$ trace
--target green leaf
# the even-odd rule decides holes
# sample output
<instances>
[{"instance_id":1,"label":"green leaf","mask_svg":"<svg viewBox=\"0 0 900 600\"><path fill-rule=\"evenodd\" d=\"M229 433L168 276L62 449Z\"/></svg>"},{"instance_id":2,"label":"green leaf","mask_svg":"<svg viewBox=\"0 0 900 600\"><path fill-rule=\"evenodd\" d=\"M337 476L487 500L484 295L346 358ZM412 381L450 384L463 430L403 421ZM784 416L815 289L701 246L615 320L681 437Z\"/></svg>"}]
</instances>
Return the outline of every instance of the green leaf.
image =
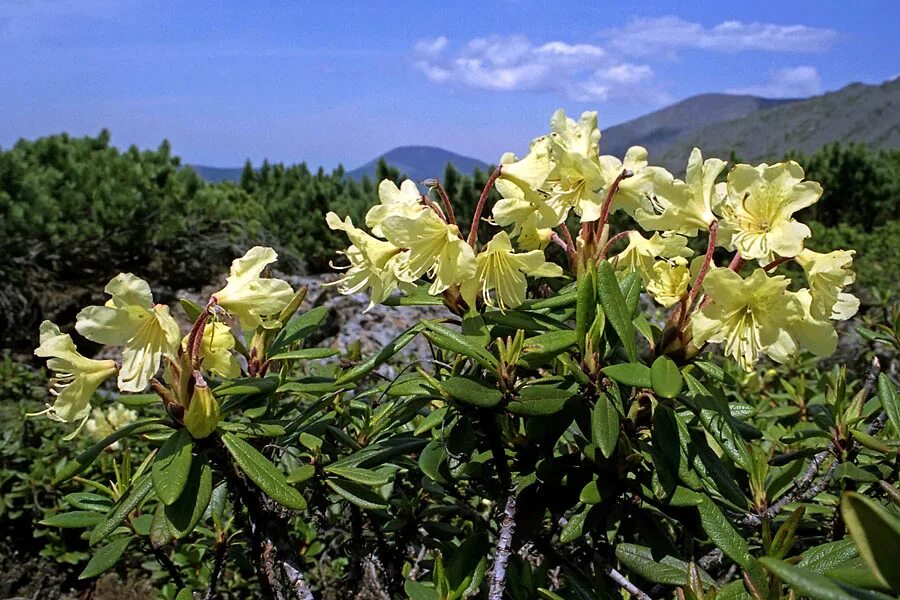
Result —
<instances>
[{"instance_id":1,"label":"green leaf","mask_svg":"<svg viewBox=\"0 0 900 600\"><path fill-rule=\"evenodd\" d=\"M273 341L268 350L268 355L276 355L283 348L288 347L293 343L303 338L317 328L324 320L327 317L329 309L325 306L318 306L304 313L289 321L286 325L279 333Z\"/></svg>"},{"instance_id":2,"label":"green leaf","mask_svg":"<svg viewBox=\"0 0 900 600\"><path fill-rule=\"evenodd\" d=\"M114 432L82 452L71 462L66 465L57 475L53 481L53 485L58 485L81 473L91 465L106 447L130 435L165 428L162 424L167 420L159 418L131 423Z\"/></svg>"},{"instance_id":3,"label":"green leaf","mask_svg":"<svg viewBox=\"0 0 900 600\"><path fill-rule=\"evenodd\" d=\"M711 541L729 557L745 569L750 569L752 560L748 543L744 538L731 524L715 503L708 496L702 495L698 507L702 527L709 537Z\"/></svg>"},{"instance_id":4,"label":"green leaf","mask_svg":"<svg viewBox=\"0 0 900 600\"><path fill-rule=\"evenodd\" d=\"M615 450L618 442L620 427L619 414L611 400L605 392L601 392L597 397L591 412L591 429L592 441L599 449L604 458L610 458Z\"/></svg>"},{"instance_id":5,"label":"green leaf","mask_svg":"<svg viewBox=\"0 0 900 600\"><path fill-rule=\"evenodd\" d=\"M305 465L302 465L298 467L288 475L286 479L289 484L303 483L303 482L307 481L315 475L316 469L315 465L309 464Z\"/></svg>"},{"instance_id":6,"label":"green leaf","mask_svg":"<svg viewBox=\"0 0 900 600\"><path fill-rule=\"evenodd\" d=\"M611 379L623 384L638 388L648 388L652 387L651 369L643 364L635 363L621 363L604 367L601 371Z\"/></svg>"},{"instance_id":7,"label":"green leaf","mask_svg":"<svg viewBox=\"0 0 900 600\"><path fill-rule=\"evenodd\" d=\"M148 393L144 394L116 394L116 400L125 406L136 407L146 406L162 402L160 401L160 396L154 393Z\"/></svg>"},{"instance_id":8,"label":"green leaf","mask_svg":"<svg viewBox=\"0 0 900 600\"><path fill-rule=\"evenodd\" d=\"M447 453L442 441L438 440L433 440L421 450L418 460L418 465L423 474L435 481L439 483L446 483L447 479L441 471L442 467L446 461Z\"/></svg>"},{"instance_id":9,"label":"green leaf","mask_svg":"<svg viewBox=\"0 0 900 600\"><path fill-rule=\"evenodd\" d=\"M522 330L528 332L542 332L558 330L565 330L569 328L565 323L542 313L520 310L508 310L504 311L489 311L482 314L485 321L516 330Z\"/></svg>"},{"instance_id":10,"label":"green leaf","mask_svg":"<svg viewBox=\"0 0 900 600\"><path fill-rule=\"evenodd\" d=\"M385 485L393 479L392 475L387 473L374 471L367 469L362 469L357 467L341 466L336 467L329 465L324 468L325 471L358 483L369 486L378 486Z\"/></svg>"},{"instance_id":11,"label":"green leaf","mask_svg":"<svg viewBox=\"0 0 900 600\"><path fill-rule=\"evenodd\" d=\"M69 528L87 528L92 527L105 520L104 515L91 510L79 510L59 514L46 518L39 522L40 524L48 527Z\"/></svg>"},{"instance_id":12,"label":"green leaf","mask_svg":"<svg viewBox=\"0 0 900 600\"><path fill-rule=\"evenodd\" d=\"M589 505L584 507L581 511L572 515L560 533L559 539L560 543L565 544L569 543L579 538L583 535L583 527L592 507Z\"/></svg>"},{"instance_id":13,"label":"green leaf","mask_svg":"<svg viewBox=\"0 0 900 600\"><path fill-rule=\"evenodd\" d=\"M584 353L586 335L589 327L593 321L597 306L595 278L596 269L592 262L587 266L579 269L577 284L576 321L575 336L580 352Z\"/></svg>"},{"instance_id":14,"label":"green leaf","mask_svg":"<svg viewBox=\"0 0 900 600\"><path fill-rule=\"evenodd\" d=\"M194 596L192 592L189 588L184 588L179 591L174 600L194 600Z\"/></svg>"},{"instance_id":15,"label":"green leaf","mask_svg":"<svg viewBox=\"0 0 900 600\"><path fill-rule=\"evenodd\" d=\"M438 592L432 587L427 586L423 583L411 580L406 580L404 583L404 590L410 600L439 600Z\"/></svg>"},{"instance_id":16,"label":"green leaf","mask_svg":"<svg viewBox=\"0 0 900 600\"><path fill-rule=\"evenodd\" d=\"M82 572L78 576L78 580L88 579L101 574L111 568L119 561L125 550L133 538L126 537L110 543L96 551Z\"/></svg>"},{"instance_id":17,"label":"green leaf","mask_svg":"<svg viewBox=\"0 0 900 600\"><path fill-rule=\"evenodd\" d=\"M497 359L475 340L459 332L427 320L424 324L425 330L424 335L437 347L472 359L491 371L495 372L498 365Z\"/></svg>"},{"instance_id":18,"label":"green leaf","mask_svg":"<svg viewBox=\"0 0 900 600\"><path fill-rule=\"evenodd\" d=\"M522 360L526 367L531 363L540 361L547 358L552 359L562 352L576 344L576 332L572 330L562 330L558 331L553 331L528 338L524 341Z\"/></svg>"},{"instance_id":19,"label":"green leaf","mask_svg":"<svg viewBox=\"0 0 900 600\"><path fill-rule=\"evenodd\" d=\"M632 317L620 288L613 269L608 261L601 261L597 268L597 295L604 310L608 321L619 336L630 362L637 362L637 349L635 337L635 332L632 322Z\"/></svg>"},{"instance_id":20,"label":"green leaf","mask_svg":"<svg viewBox=\"0 0 900 600\"><path fill-rule=\"evenodd\" d=\"M893 455L897 453L897 448L893 447L881 440L863 431L851 428L850 433L853 438L863 446L871 450L889 455Z\"/></svg>"},{"instance_id":21,"label":"green leaf","mask_svg":"<svg viewBox=\"0 0 900 600\"><path fill-rule=\"evenodd\" d=\"M336 493L351 503L361 508L371 510L383 509L388 507L387 502L380 496L368 488L352 482L340 480L328 479L326 482Z\"/></svg>"},{"instance_id":22,"label":"green leaf","mask_svg":"<svg viewBox=\"0 0 900 600\"><path fill-rule=\"evenodd\" d=\"M737 579L719 588L716 592L715 600L752 600L751 595L747 592L743 580Z\"/></svg>"},{"instance_id":23,"label":"green leaf","mask_svg":"<svg viewBox=\"0 0 900 600\"><path fill-rule=\"evenodd\" d=\"M377 367L393 357L398 352L413 340L424 327L424 323L418 323L400 334L385 346L376 354L365 361L343 372L337 379L337 383L342 385L354 382L369 374Z\"/></svg>"},{"instance_id":24,"label":"green leaf","mask_svg":"<svg viewBox=\"0 0 900 600\"><path fill-rule=\"evenodd\" d=\"M196 303L188 299L180 298L179 302L187 317L188 321L192 322L196 321L204 309Z\"/></svg>"},{"instance_id":25,"label":"green leaf","mask_svg":"<svg viewBox=\"0 0 900 600\"><path fill-rule=\"evenodd\" d=\"M143 501L152 489L153 485L149 474L144 474L135 481L130 489L119 501L106 516L104 520L96 525L90 536L90 545L94 545L112 533Z\"/></svg>"},{"instance_id":26,"label":"green leaf","mask_svg":"<svg viewBox=\"0 0 900 600\"><path fill-rule=\"evenodd\" d=\"M606 494L599 487L598 481L594 479L583 487L579 495L579 501L585 504L590 505L600 504Z\"/></svg>"},{"instance_id":27,"label":"green leaf","mask_svg":"<svg viewBox=\"0 0 900 600\"><path fill-rule=\"evenodd\" d=\"M747 472L751 471L753 462L746 444L743 438L737 431L734 425L735 421L731 415L726 403L712 396L695 396L696 406L699 412L700 420L704 427L718 443L724 452L740 467Z\"/></svg>"},{"instance_id":28,"label":"green leaf","mask_svg":"<svg viewBox=\"0 0 900 600\"><path fill-rule=\"evenodd\" d=\"M181 539L192 532L203 515L210 501L212 493L212 471L208 463L204 460L195 460L191 468L188 484L176 502L165 508L165 516L169 530L176 539Z\"/></svg>"},{"instance_id":29,"label":"green leaf","mask_svg":"<svg viewBox=\"0 0 900 600\"><path fill-rule=\"evenodd\" d=\"M827 571L839 566L858 556L858 551L855 544L851 538L841 540L824 544L805 550L802 555L802 559L797 566L822 575Z\"/></svg>"},{"instance_id":30,"label":"green leaf","mask_svg":"<svg viewBox=\"0 0 900 600\"><path fill-rule=\"evenodd\" d=\"M340 354L340 350L328 348L307 348L293 351L283 352L273 356L269 357L269 360L308 360L323 359Z\"/></svg>"},{"instance_id":31,"label":"green leaf","mask_svg":"<svg viewBox=\"0 0 900 600\"><path fill-rule=\"evenodd\" d=\"M158 503L154 512L149 534L151 545L158 549L163 547L170 542L173 538L172 534L169 529L168 521L165 514L166 505Z\"/></svg>"},{"instance_id":32,"label":"green leaf","mask_svg":"<svg viewBox=\"0 0 900 600\"><path fill-rule=\"evenodd\" d=\"M519 390L517 397L508 403L507 409L510 413L523 416L543 416L555 414L563 409L570 398L575 395L575 390L554 384L539 383L527 386Z\"/></svg>"},{"instance_id":33,"label":"green leaf","mask_svg":"<svg viewBox=\"0 0 900 600\"><path fill-rule=\"evenodd\" d=\"M494 407L500 403L502 399L502 395L500 391L472 378L464 377L450 377L440 383L443 391L451 398L456 401L474 406L486 408Z\"/></svg>"},{"instance_id":34,"label":"green leaf","mask_svg":"<svg viewBox=\"0 0 900 600\"><path fill-rule=\"evenodd\" d=\"M627 543L623 543L616 546L615 555L625 566L645 579L655 583L682 586L687 584L688 580L689 567L687 563L670 556L666 556L660 561L653 560L651 548Z\"/></svg>"},{"instance_id":35,"label":"green leaf","mask_svg":"<svg viewBox=\"0 0 900 600\"><path fill-rule=\"evenodd\" d=\"M283 473L271 462L250 444L229 433L223 433L221 439L239 467L259 488L275 501L289 508L303 510L306 506L306 501L298 491L288 484Z\"/></svg>"},{"instance_id":36,"label":"green leaf","mask_svg":"<svg viewBox=\"0 0 900 600\"><path fill-rule=\"evenodd\" d=\"M247 377L227 381L213 390L215 396L220 397L238 395L268 395L275 391L278 387L278 376L261 378L253 378Z\"/></svg>"},{"instance_id":37,"label":"green leaf","mask_svg":"<svg viewBox=\"0 0 900 600\"><path fill-rule=\"evenodd\" d=\"M888 598L887 596L864 590L842 586L829 578L798 567L793 566L784 561L769 557L765 557L760 560L764 567L790 586L794 591L815 600L850 600Z\"/></svg>"},{"instance_id":38,"label":"green leaf","mask_svg":"<svg viewBox=\"0 0 900 600\"><path fill-rule=\"evenodd\" d=\"M623 277L619 284L620 289L625 299L625 304L628 314L633 317L636 313L640 297L642 283L639 274L635 271L631 271Z\"/></svg>"},{"instance_id":39,"label":"green leaf","mask_svg":"<svg viewBox=\"0 0 900 600\"><path fill-rule=\"evenodd\" d=\"M536 310L562 308L568 307L577 303L577 291L573 291L543 299L526 300L519 308L526 308L532 310Z\"/></svg>"},{"instance_id":40,"label":"green leaf","mask_svg":"<svg viewBox=\"0 0 900 600\"><path fill-rule=\"evenodd\" d=\"M158 498L166 505L171 505L176 501L184 488L191 468L193 446L191 437L186 429L181 429L172 434L163 444L154 461L151 473L154 489Z\"/></svg>"},{"instance_id":41,"label":"green leaf","mask_svg":"<svg viewBox=\"0 0 900 600\"><path fill-rule=\"evenodd\" d=\"M671 399L676 398L682 389L684 381L676 364L671 359L666 356L660 356L654 360L651 369L651 382L654 393L658 396Z\"/></svg>"},{"instance_id":42,"label":"green leaf","mask_svg":"<svg viewBox=\"0 0 900 600\"><path fill-rule=\"evenodd\" d=\"M445 406L431 411L416 427L414 434L418 436L434 428L443 421L448 411L448 407Z\"/></svg>"},{"instance_id":43,"label":"green leaf","mask_svg":"<svg viewBox=\"0 0 900 600\"><path fill-rule=\"evenodd\" d=\"M219 423L219 429L225 431L237 434L244 437L256 438L257 437L277 437L285 434L285 430L284 426L273 423L260 423L254 422L248 423L226 422Z\"/></svg>"},{"instance_id":44,"label":"green leaf","mask_svg":"<svg viewBox=\"0 0 900 600\"><path fill-rule=\"evenodd\" d=\"M900 396L897 391L896 387L885 373L880 373L878 380L878 385L879 397L883 408L893 425L896 432L900 433Z\"/></svg>"},{"instance_id":45,"label":"green leaf","mask_svg":"<svg viewBox=\"0 0 900 600\"><path fill-rule=\"evenodd\" d=\"M855 492L846 492L841 499L841 514L862 558L882 583L891 589L900 591L900 569L897 562L900 555L900 519L890 514L878 503Z\"/></svg>"},{"instance_id":46,"label":"green leaf","mask_svg":"<svg viewBox=\"0 0 900 600\"><path fill-rule=\"evenodd\" d=\"M107 496L89 492L77 492L68 494L62 499L67 503L76 509L99 512L104 514L108 512L114 502Z\"/></svg>"}]
</instances>

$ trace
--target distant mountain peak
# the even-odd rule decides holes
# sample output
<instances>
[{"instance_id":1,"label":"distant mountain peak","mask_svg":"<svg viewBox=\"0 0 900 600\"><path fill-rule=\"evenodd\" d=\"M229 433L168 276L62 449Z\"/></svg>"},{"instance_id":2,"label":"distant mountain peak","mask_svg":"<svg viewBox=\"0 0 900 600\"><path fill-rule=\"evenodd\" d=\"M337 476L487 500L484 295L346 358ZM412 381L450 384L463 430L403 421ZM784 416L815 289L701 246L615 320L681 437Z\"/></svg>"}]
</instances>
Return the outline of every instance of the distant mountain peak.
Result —
<instances>
[{"instance_id":1,"label":"distant mountain peak","mask_svg":"<svg viewBox=\"0 0 900 600\"><path fill-rule=\"evenodd\" d=\"M447 164L450 163L462 173L469 174L476 169L485 170L490 169L487 164L477 159L461 155L438 147L419 145L410 145L393 148L361 166L348 172L348 176L355 179L360 179L367 175L371 178L375 176L378 162L383 158L390 166L395 168L408 177L416 181L420 181L433 177L442 177Z\"/></svg>"}]
</instances>

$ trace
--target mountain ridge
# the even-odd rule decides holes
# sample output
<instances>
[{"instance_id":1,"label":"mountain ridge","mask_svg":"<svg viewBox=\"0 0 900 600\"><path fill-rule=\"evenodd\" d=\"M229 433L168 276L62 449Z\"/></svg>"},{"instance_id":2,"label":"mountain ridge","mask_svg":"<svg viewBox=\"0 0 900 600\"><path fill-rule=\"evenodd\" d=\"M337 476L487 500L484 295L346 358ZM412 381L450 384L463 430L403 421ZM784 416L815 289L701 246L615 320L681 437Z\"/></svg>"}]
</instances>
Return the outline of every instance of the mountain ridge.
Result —
<instances>
[{"instance_id":1,"label":"mountain ridge","mask_svg":"<svg viewBox=\"0 0 900 600\"><path fill-rule=\"evenodd\" d=\"M700 147L706 156L727 159L734 153L742 160L754 162L779 159L790 150L810 153L833 141L862 142L876 148L900 148L900 77L878 84L852 83L838 90L807 98L781 99L715 93L699 94L634 119L602 129L601 153L622 157L630 146L641 145L648 149L650 164L657 164L681 173L692 147ZM416 181L442 175L448 161L462 173L469 174L476 169L489 170L488 163L434 146L409 145L391 149L361 166L347 172L348 177L360 179L365 175L374 177L379 159L384 158L390 166ZM239 181L241 170L190 164L207 182Z\"/></svg>"}]
</instances>

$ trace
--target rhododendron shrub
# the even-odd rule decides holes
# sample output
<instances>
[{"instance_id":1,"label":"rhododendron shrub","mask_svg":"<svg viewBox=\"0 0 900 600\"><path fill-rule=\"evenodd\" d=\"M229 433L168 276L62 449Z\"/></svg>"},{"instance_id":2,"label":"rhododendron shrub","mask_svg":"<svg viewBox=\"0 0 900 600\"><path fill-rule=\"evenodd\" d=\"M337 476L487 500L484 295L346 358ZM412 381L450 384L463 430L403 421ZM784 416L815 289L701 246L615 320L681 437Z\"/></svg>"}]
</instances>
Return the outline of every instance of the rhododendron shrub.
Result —
<instances>
[{"instance_id":1,"label":"rhododendron shrub","mask_svg":"<svg viewBox=\"0 0 900 600\"><path fill-rule=\"evenodd\" d=\"M256 247L233 263L226 285L203 305L182 301L190 331L182 331L167 307L154 303L150 287L134 274L120 274L107 285L108 302L80 311L74 329L89 340L121 348L120 360L95 360L79 354L71 337L49 321L42 326L38 356L49 358L56 400L43 414L106 436L63 468L59 482L90 478L90 465L100 452L136 436L157 446L123 482L95 484L113 500L88 519L90 544L101 544L85 573L93 576L116 564L134 538L144 538L163 557L202 528L215 528L214 566L206 578L184 580L169 560L170 575L186 597L201 584L211 598L228 563L228 546L244 548L256 567L258 592L269 597L354 597L363 584L378 597L528 599L676 596L680 598L887 597L900 591L893 559L900 545L896 486L900 399L878 360L857 380L838 368L818 374L829 383L827 394L807 398L791 381L805 357L828 358L837 348L836 323L857 314L851 249L817 253L804 247L812 232L797 216L823 193L796 162L735 166L692 150L683 180L652 163L645 148L631 147L622 158L604 155L595 112L575 120L557 110L547 134L533 139L525 156L502 155L468 224L457 222L453 202L438 180L380 182L379 201L359 224L332 212L322 216L331 229L345 233L349 244L335 259L337 291L344 294L369 293L369 306L443 305L447 317L420 320L370 358L303 344L325 318L326 307L300 310L306 293L265 272L278 258L272 249ZM403 348L418 336L425 336L434 353L429 361L404 359ZM122 395L94 408L96 389L114 378ZM620 211L630 219L630 229L612 231L610 216ZM484 221L492 231L489 239L477 238ZM657 306L644 314L642 294ZM559 265L546 250L558 246ZM117 409L117 400L142 409Z\"/></svg>"}]
</instances>

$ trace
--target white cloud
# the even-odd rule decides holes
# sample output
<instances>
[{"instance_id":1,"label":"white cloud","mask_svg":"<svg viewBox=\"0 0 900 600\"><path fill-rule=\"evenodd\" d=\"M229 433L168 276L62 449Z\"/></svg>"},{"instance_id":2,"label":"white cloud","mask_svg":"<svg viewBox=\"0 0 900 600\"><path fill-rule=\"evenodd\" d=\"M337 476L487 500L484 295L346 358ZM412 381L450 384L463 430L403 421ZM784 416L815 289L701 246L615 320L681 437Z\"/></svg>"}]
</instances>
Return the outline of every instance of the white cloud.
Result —
<instances>
[{"instance_id":1,"label":"white cloud","mask_svg":"<svg viewBox=\"0 0 900 600\"><path fill-rule=\"evenodd\" d=\"M822 92L822 85L821 78L816 68L809 66L799 66L774 70L770 72L768 81L761 84L729 89L728 93L753 95L774 98L800 98L815 95Z\"/></svg>"},{"instance_id":2,"label":"white cloud","mask_svg":"<svg viewBox=\"0 0 900 600\"><path fill-rule=\"evenodd\" d=\"M636 18L620 29L604 31L604 37L610 40L610 45L620 51L638 55L650 55L668 52L671 56L677 49L696 49L730 53L752 50L775 52L821 52L830 49L839 37L838 32L832 29L811 27L804 25L783 25L756 22L726 21L710 27L673 16L665 16L657 18Z\"/></svg>"},{"instance_id":3,"label":"white cloud","mask_svg":"<svg viewBox=\"0 0 900 600\"><path fill-rule=\"evenodd\" d=\"M577 101L604 101L614 97L639 97L658 100L662 97L653 87L654 72L649 65L625 63L614 60L603 47L585 43L570 43L556 40L538 44L523 36L493 36L473 39L455 52L448 52L449 41L443 37L421 40L414 45L414 65L432 81L439 83L449 83L472 89L495 91L516 91L557 92Z\"/></svg>"}]
</instances>

